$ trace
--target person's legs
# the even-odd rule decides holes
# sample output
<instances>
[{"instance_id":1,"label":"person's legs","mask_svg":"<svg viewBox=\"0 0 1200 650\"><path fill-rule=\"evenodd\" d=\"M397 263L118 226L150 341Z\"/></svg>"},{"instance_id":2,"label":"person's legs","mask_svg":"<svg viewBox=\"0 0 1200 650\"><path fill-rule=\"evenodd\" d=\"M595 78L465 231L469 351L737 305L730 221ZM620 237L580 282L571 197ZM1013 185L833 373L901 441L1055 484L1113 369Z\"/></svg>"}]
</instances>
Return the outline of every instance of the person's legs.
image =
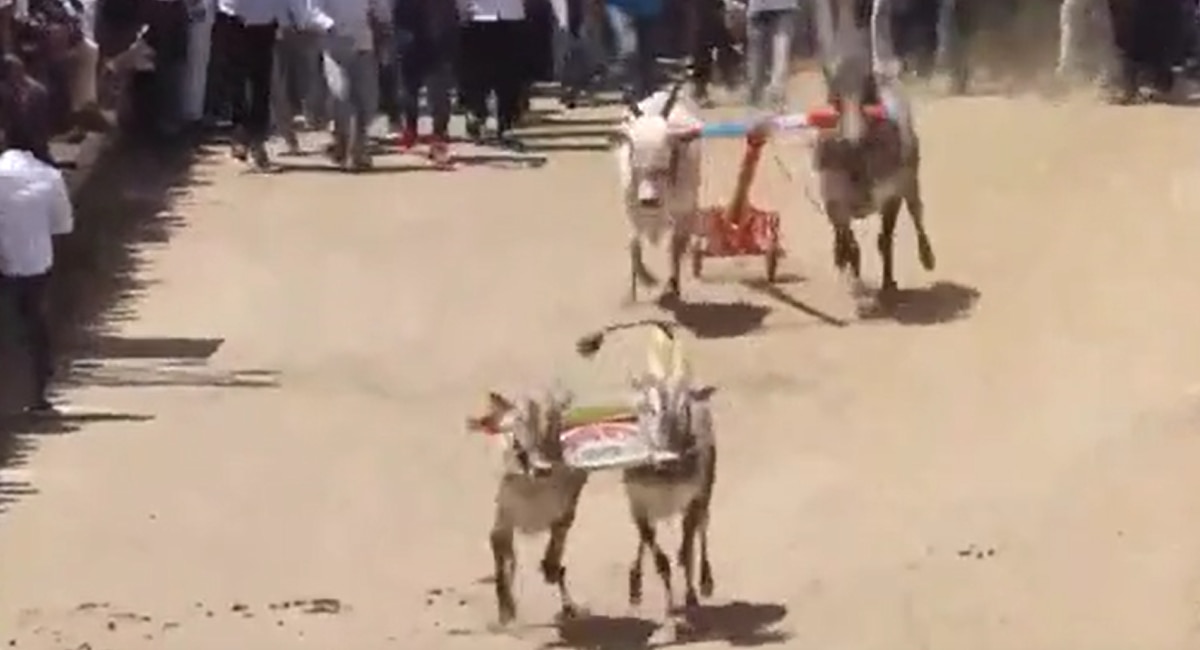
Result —
<instances>
[{"instance_id":1,"label":"person's legs","mask_svg":"<svg viewBox=\"0 0 1200 650\"><path fill-rule=\"evenodd\" d=\"M775 12L769 11L755 13L747 18L747 40L745 48L748 88L748 103L754 107L761 107L764 88L766 84L768 59L770 49L772 24Z\"/></svg>"},{"instance_id":2,"label":"person's legs","mask_svg":"<svg viewBox=\"0 0 1200 650\"><path fill-rule=\"evenodd\" d=\"M347 39L333 35L327 35L325 39L323 65L326 83L332 100L333 116L333 144L331 154L336 163L345 164L349 149L354 110L351 103L349 69L349 61L353 54L351 42Z\"/></svg>"},{"instance_id":3,"label":"person's legs","mask_svg":"<svg viewBox=\"0 0 1200 650\"><path fill-rule=\"evenodd\" d=\"M214 22L210 11L204 17L195 19L189 26L186 80L185 82L182 115L185 121L195 124L201 122L205 115L205 97L208 84L208 72L211 53Z\"/></svg>"},{"instance_id":4,"label":"person's legs","mask_svg":"<svg viewBox=\"0 0 1200 650\"><path fill-rule=\"evenodd\" d=\"M233 156L244 161L250 140L249 131L250 116L249 81L254 63L251 59L251 39L246 25L239 19L222 14L219 19L225 26L228 46L225 70L226 76L224 85L233 129Z\"/></svg>"},{"instance_id":5,"label":"person's legs","mask_svg":"<svg viewBox=\"0 0 1200 650\"><path fill-rule=\"evenodd\" d=\"M47 311L46 292L49 278L48 273L34 276L5 278L3 282L7 285L11 293L16 313L31 362L32 385L35 393L32 407L36 409L50 409L49 388L54 368Z\"/></svg>"},{"instance_id":6,"label":"person's legs","mask_svg":"<svg viewBox=\"0 0 1200 650\"><path fill-rule=\"evenodd\" d=\"M379 74L379 64L374 51L357 51L352 54L350 71L350 94L353 111L353 128L350 146L351 163L357 170L370 165L369 138L369 128L376 114L379 101Z\"/></svg>"},{"instance_id":7,"label":"person's legs","mask_svg":"<svg viewBox=\"0 0 1200 650\"><path fill-rule=\"evenodd\" d=\"M960 0L939 0L937 20L937 56L940 66L949 77L952 92L959 93L965 92L969 79L969 63L967 59L967 42L971 26L971 17L968 13L973 9Z\"/></svg>"},{"instance_id":8,"label":"person's legs","mask_svg":"<svg viewBox=\"0 0 1200 650\"><path fill-rule=\"evenodd\" d=\"M696 98L703 103L708 103L709 89L712 79L714 59L713 52L713 36L714 32L712 24L714 7L720 7L720 0L694 0L685 7L688 19L686 29L690 40L689 47L692 60L692 77L693 91Z\"/></svg>"},{"instance_id":9,"label":"person's legs","mask_svg":"<svg viewBox=\"0 0 1200 650\"><path fill-rule=\"evenodd\" d=\"M451 114L452 63L449 53L434 54L425 72L425 83L427 98L432 115L433 133L436 139L446 141L449 137L449 125Z\"/></svg>"},{"instance_id":10,"label":"person's legs","mask_svg":"<svg viewBox=\"0 0 1200 650\"><path fill-rule=\"evenodd\" d=\"M522 93L528 78L527 63L518 58L504 55L520 49L522 36L525 32L525 24L521 21L498 21L489 24L491 33L488 44L494 64L490 84L496 95L497 118L497 134L501 140L507 139L511 129L515 127L521 112Z\"/></svg>"},{"instance_id":11,"label":"person's legs","mask_svg":"<svg viewBox=\"0 0 1200 650\"><path fill-rule=\"evenodd\" d=\"M402 119L403 134L400 143L401 147L410 147L416 144L419 129L420 105L420 91L426 76L426 61L429 55L424 49L425 45L413 42L404 52L399 61L399 78L398 111Z\"/></svg>"},{"instance_id":12,"label":"person's legs","mask_svg":"<svg viewBox=\"0 0 1200 650\"><path fill-rule=\"evenodd\" d=\"M614 65L616 77L621 86L627 101L637 101L642 98L639 92L638 83L637 58L639 45L637 31L634 17L616 6L608 5L606 9L609 22L615 43L616 55Z\"/></svg>"},{"instance_id":13,"label":"person's legs","mask_svg":"<svg viewBox=\"0 0 1200 650\"><path fill-rule=\"evenodd\" d=\"M1115 101L1123 103L1134 100L1137 89L1136 43L1135 0L1108 0L1113 34L1113 41L1117 53L1112 82Z\"/></svg>"},{"instance_id":14,"label":"person's legs","mask_svg":"<svg viewBox=\"0 0 1200 650\"><path fill-rule=\"evenodd\" d=\"M776 12L769 47L770 64L769 87L769 102L774 110L781 111L787 106L787 86L790 69L792 45L796 26L796 13L793 9Z\"/></svg>"},{"instance_id":15,"label":"person's legs","mask_svg":"<svg viewBox=\"0 0 1200 650\"><path fill-rule=\"evenodd\" d=\"M295 108L288 91L287 74L289 37L285 35L277 44L277 49L273 64L271 103L272 122L275 133L281 136L288 148L289 153L293 154L299 152L299 144L294 126Z\"/></svg>"},{"instance_id":16,"label":"person's legs","mask_svg":"<svg viewBox=\"0 0 1200 650\"><path fill-rule=\"evenodd\" d=\"M640 17L635 20L636 42L635 52L636 70L636 79L635 86L638 98L646 97L653 92L655 86L659 81L657 59L655 50L656 36L659 24L658 18Z\"/></svg>"},{"instance_id":17,"label":"person's legs","mask_svg":"<svg viewBox=\"0 0 1200 650\"><path fill-rule=\"evenodd\" d=\"M246 37L246 55L249 60L247 67L247 86L248 104L245 127L246 136L257 166L264 167L269 163L264 144L270 132L272 87L276 33L276 26L273 24L245 26L244 30Z\"/></svg>"},{"instance_id":18,"label":"person's legs","mask_svg":"<svg viewBox=\"0 0 1200 650\"><path fill-rule=\"evenodd\" d=\"M469 138L479 138L488 115L487 99L488 91L486 76L491 65L488 44L487 23L473 22L463 25L460 53L459 87L461 103L467 112L467 130Z\"/></svg>"}]
</instances>

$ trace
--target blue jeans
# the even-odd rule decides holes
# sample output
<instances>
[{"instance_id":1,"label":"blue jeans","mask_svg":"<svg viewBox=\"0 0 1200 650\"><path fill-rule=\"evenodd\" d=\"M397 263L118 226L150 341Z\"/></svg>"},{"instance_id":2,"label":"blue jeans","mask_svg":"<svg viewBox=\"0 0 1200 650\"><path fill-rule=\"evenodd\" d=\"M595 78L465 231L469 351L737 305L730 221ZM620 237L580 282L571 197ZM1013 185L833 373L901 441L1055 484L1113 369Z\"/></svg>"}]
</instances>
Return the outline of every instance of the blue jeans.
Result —
<instances>
[{"instance_id":1,"label":"blue jeans","mask_svg":"<svg viewBox=\"0 0 1200 650\"><path fill-rule=\"evenodd\" d=\"M326 35L323 62L326 81L333 101L334 115L334 153L340 158L348 157L354 163L365 162L368 158L368 139L367 130L374 118L377 102L378 68L374 52L356 49L352 38L338 35Z\"/></svg>"},{"instance_id":2,"label":"blue jeans","mask_svg":"<svg viewBox=\"0 0 1200 650\"><path fill-rule=\"evenodd\" d=\"M617 77L621 83L627 99L637 101L651 94L655 83L656 69L652 38L657 19L653 17L635 16L611 5L606 8L616 43L617 53Z\"/></svg>"},{"instance_id":3,"label":"blue jeans","mask_svg":"<svg viewBox=\"0 0 1200 650\"><path fill-rule=\"evenodd\" d=\"M797 14L796 10L773 10L757 12L749 17L747 29L746 60L749 89L749 103L757 108L762 104L764 89L770 86L772 108L781 109L786 103L786 92L792 43L795 31Z\"/></svg>"}]
</instances>

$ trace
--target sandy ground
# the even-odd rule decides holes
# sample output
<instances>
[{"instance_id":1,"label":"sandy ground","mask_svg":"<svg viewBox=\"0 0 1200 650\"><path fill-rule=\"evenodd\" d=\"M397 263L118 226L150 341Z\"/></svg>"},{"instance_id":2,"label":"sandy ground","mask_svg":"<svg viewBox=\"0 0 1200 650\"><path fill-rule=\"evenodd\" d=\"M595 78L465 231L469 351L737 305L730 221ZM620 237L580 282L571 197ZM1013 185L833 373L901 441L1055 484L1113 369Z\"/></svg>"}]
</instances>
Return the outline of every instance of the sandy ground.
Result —
<instances>
[{"instance_id":1,"label":"sandy ground","mask_svg":"<svg viewBox=\"0 0 1200 650\"><path fill-rule=\"evenodd\" d=\"M573 357L572 341L589 328L658 310L624 305L625 237L608 153L566 148L600 144L610 108L548 116L528 134L548 158L542 167L478 157L455 173L428 172L414 157L381 157L380 172L359 177L319 172L320 157L298 159L279 177L253 177L219 155L203 161L172 215L156 218L161 235L137 246L138 286L109 317L109 330L78 365L68 396L83 418L70 435L35 435L39 450L0 478L29 492L0 513L0 642L19 648L163 649L272 648L645 648L661 611L655 579L640 613L625 605L625 574L636 542L615 477L599 476L587 489L567 555L572 583L594 616L562 630L551 625L557 599L535 573L541 540L519 546L521 626L495 634L487 541L497 461L486 442L461 428L489 388L520 391L560 378L586 399L612 395L642 359L642 337L629 337L590 364ZM904 303L890 315L863 311L833 269L827 227L807 201L802 142L780 142L764 165L755 202L783 211L788 253L783 284L764 289L759 260L712 262L706 282L687 284L678 319L689 327L696 371L716 386L722 456L711 533L718 593L705 610L697 648L770 645L827 650L1189 650L1200 647L1200 492L1189 468L1200 449L1200 308L1198 111L1180 107L1053 104L1037 97L920 100L929 224L940 259L936 273L921 271L907 222L897 243ZM705 195L718 202L732 186L738 143L710 146ZM861 234L868 281L879 278L872 223Z\"/></svg>"}]
</instances>

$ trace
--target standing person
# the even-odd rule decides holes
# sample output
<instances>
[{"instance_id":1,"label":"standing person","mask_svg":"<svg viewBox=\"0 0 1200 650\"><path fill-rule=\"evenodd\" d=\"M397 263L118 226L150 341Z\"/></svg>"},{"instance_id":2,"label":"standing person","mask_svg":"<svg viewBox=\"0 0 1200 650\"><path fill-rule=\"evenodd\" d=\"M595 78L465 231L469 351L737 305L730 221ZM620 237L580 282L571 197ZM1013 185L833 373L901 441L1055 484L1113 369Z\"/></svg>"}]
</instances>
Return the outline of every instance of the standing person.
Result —
<instances>
[{"instance_id":1,"label":"standing person","mask_svg":"<svg viewBox=\"0 0 1200 650\"><path fill-rule=\"evenodd\" d=\"M761 108L764 104L764 91L769 95L765 101L772 109L781 110L786 106L786 92L792 47L799 8L798 0L749 0L747 8L747 30L746 59L750 106Z\"/></svg>"},{"instance_id":2,"label":"standing person","mask_svg":"<svg viewBox=\"0 0 1200 650\"><path fill-rule=\"evenodd\" d=\"M324 67L327 83L334 102L334 138L330 152L335 163L355 172L371 167L367 130L376 115L379 70L374 47L377 29L390 30L392 15L386 0L312 0L313 19L324 33Z\"/></svg>"},{"instance_id":3,"label":"standing person","mask_svg":"<svg viewBox=\"0 0 1200 650\"><path fill-rule=\"evenodd\" d=\"M31 360L31 376L34 394L27 408L28 412L49 413L55 409L50 400L49 389L54 367L47 313L47 288L54 260L53 241L54 236L69 234L73 229L73 213L65 182L60 171L26 150L11 147L0 129L0 262L0 285L4 298L12 302Z\"/></svg>"},{"instance_id":4,"label":"standing person","mask_svg":"<svg viewBox=\"0 0 1200 650\"><path fill-rule=\"evenodd\" d=\"M503 146L521 149L521 144L510 136L519 116L527 67L522 39L526 16L523 0L458 0L458 9L462 18L460 87L463 103L468 113L466 127L468 136L475 140L480 140L489 114L488 97L494 92L496 101L497 142Z\"/></svg>"},{"instance_id":5,"label":"standing person","mask_svg":"<svg viewBox=\"0 0 1200 650\"><path fill-rule=\"evenodd\" d=\"M394 15L394 28L397 35L400 75L399 107L402 118L402 132L398 145L404 149L412 148L418 141L420 112L419 107L420 91L424 86L432 115L432 138L430 142L430 157L439 167L449 164L449 125L451 114L451 90L455 52L458 17L456 5L444 0L396 0Z\"/></svg>"},{"instance_id":6,"label":"standing person","mask_svg":"<svg viewBox=\"0 0 1200 650\"><path fill-rule=\"evenodd\" d=\"M657 78L654 35L664 8L663 0L605 0L607 13L616 44L618 77L621 81L626 102L637 102L652 93Z\"/></svg>"},{"instance_id":7,"label":"standing person","mask_svg":"<svg viewBox=\"0 0 1200 650\"><path fill-rule=\"evenodd\" d=\"M188 128L198 131L203 125L205 114L206 90L208 86L208 70L211 56L213 27L216 10L215 0L185 0L189 19L186 64L183 81L181 116Z\"/></svg>"},{"instance_id":8,"label":"standing person","mask_svg":"<svg viewBox=\"0 0 1200 650\"><path fill-rule=\"evenodd\" d=\"M265 144L271 127L271 98L274 57L278 25L288 19L289 15L308 15L302 0L218 0L218 25L214 28L223 32L227 43L225 80L234 130L234 140L231 150L233 157L244 161L249 157L254 168L259 171L270 170L270 160Z\"/></svg>"}]
</instances>

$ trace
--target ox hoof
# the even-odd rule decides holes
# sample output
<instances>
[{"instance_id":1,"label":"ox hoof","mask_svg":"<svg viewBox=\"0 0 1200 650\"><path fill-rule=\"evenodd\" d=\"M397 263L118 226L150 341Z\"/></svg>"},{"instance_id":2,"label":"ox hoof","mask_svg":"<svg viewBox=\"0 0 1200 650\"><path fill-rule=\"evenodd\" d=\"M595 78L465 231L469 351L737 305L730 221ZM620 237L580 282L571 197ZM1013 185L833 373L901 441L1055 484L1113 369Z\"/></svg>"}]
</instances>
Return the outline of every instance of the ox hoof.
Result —
<instances>
[{"instance_id":1,"label":"ox hoof","mask_svg":"<svg viewBox=\"0 0 1200 650\"><path fill-rule=\"evenodd\" d=\"M930 242L927 237L921 237L918 242L920 262L926 271L933 271L936 265L936 257Z\"/></svg>"},{"instance_id":2,"label":"ox hoof","mask_svg":"<svg viewBox=\"0 0 1200 650\"><path fill-rule=\"evenodd\" d=\"M587 616L588 612L586 609L576 605L569 605L564 607L556 614L555 621L560 624L575 621Z\"/></svg>"}]
</instances>

